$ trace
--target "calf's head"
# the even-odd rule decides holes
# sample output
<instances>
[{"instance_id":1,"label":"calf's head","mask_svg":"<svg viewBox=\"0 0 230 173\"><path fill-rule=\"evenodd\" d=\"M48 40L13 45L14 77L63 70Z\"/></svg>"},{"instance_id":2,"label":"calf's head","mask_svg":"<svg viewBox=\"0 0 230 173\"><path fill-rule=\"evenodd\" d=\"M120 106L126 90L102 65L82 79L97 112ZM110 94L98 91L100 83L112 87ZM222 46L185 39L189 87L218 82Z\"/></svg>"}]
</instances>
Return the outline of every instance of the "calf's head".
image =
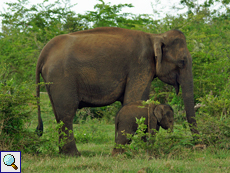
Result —
<instances>
[{"instance_id":1,"label":"calf's head","mask_svg":"<svg viewBox=\"0 0 230 173\"><path fill-rule=\"evenodd\" d=\"M171 131L173 130L174 118L174 112L172 108L171 107L171 106L163 104L160 104L156 106L154 110L154 114L157 119L159 125L163 128L167 130L167 129L171 129Z\"/></svg>"}]
</instances>

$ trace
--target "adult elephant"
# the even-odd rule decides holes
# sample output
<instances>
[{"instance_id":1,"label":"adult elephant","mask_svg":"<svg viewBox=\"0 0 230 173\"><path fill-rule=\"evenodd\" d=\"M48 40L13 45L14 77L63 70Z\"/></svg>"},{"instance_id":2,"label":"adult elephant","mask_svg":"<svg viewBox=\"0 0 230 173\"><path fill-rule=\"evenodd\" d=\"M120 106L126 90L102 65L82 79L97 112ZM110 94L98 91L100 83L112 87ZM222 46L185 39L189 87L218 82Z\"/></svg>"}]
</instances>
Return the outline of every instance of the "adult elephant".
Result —
<instances>
[{"instance_id":1,"label":"adult elephant","mask_svg":"<svg viewBox=\"0 0 230 173\"><path fill-rule=\"evenodd\" d=\"M186 45L186 40L184 34L178 30L173 30L160 34L152 34L139 31L124 29L113 27L105 27L56 36L43 49L38 60L36 70L36 84L40 83L40 73L46 83L52 83L45 85L54 111L57 122L63 121L64 124L61 130L67 134L67 141L65 145L59 149L61 153L73 155L80 155L75 143L73 133L69 133L69 130L73 130L73 119L77 109L85 107L95 107L108 105L116 101L120 101L124 105L139 100L147 100L149 97L151 81L157 77L164 82L175 87L176 94L179 92L179 85L181 85L187 119L191 126L191 130L194 134L199 132L193 127L196 126L193 92L192 59ZM41 136L43 128L40 112L40 107L38 103L38 117L39 123L37 129ZM64 136L60 132L59 141L63 140ZM38 98L39 96L39 84L36 90Z\"/></svg>"}]
</instances>

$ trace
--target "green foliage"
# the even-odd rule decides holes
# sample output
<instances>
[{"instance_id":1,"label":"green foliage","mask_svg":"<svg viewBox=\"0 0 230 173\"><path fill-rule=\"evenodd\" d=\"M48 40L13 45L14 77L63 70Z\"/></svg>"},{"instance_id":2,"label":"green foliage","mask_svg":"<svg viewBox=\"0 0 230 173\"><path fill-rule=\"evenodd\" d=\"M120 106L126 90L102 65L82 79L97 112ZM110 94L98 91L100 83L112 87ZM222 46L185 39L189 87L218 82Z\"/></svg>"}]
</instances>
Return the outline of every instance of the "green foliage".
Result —
<instances>
[{"instance_id":1,"label":"green foliage","mask_svg":"<svg viewBox=\"0 0 230 173\"><path fill-rule=\"evenodd\" d=\"M101 144L108 143L106 142L113 140L108 136L109 135L104 133L104 130L106 130L101 127L103 125L103 121L100 122L98 119L92 119L89 117L84 124L79 124L77 127L75 132L74 130L74 135L76 143L90 143Z\"/></svg>"},{"instance_id":2,"label":"green foliage","mask_svg":"<svg viewBox=\"0 0 230 173\"><path fill-rule=\"evenodd\" d=\"M8 65L7 67L9 72L8 75L8 79L13 78L14 78L14 80L15 84L19 84L26 80L33 80L33 78L35 78L34 70L36 65L35 60L36 54L38 58L38 55L39 51L35 49L34 43L26 34L22 33L16 33L17 32L15 29L15 33L8 34L3 34L3 38L0 38L0 47L1 47L0 51L1 61L2 63L6 63Z\"/></svg>"},{"instance_id":3,"label":"green foliage","mask_svg":"<svg viewBox=\"0 0 230 173\"><path fill-rule=\"evenodd\" d=\"M107 122L114 122L114 121L116 114L120 108L121 107L121 103L120 102L116 102L108 106L101 107L83 108L77 111L77 113L73 120L76 124L80 123L84 123L85 122L87 118L93 119L96 118L101 119Z\"/></svg>"},{"instance_id":4,"label":"green foliage","mask_svg":"<svg viewBox=\"0 0 230 173\"><path fill-rule=\"evenodd\" d=\"M65 132L61 131L61 129L64 124L61 120L61 122L57 124L56 121L49 120L48 127L46 127L46 132L48 132L48 136L45 132L43 135L43 136L36 140L36 142L34 145L34 151L29 150L24 153L35 153L52 155L53 156L58 154L59 148L57 147L61 147L65 145L67 141L67 135ZM58 141L59 135L62 135L63 137L63 138L60 142ZM72 133L71 129L68 133ZM55 123L55 126L52 125ZM33 134L37 136L37 134ZM60 130L60 134L59 133Z\"/></svg>"},{"instance_id":5,"label":"green foliage","mask_svg":"<svg viewBox=\"0 0 230 173\"><path fill-rule=\"evenodd\" d=\"M144 106L148 104L160 104L160 102L159 101L155 101L151 99L146 100L148 101L142 101L142 105Z\"/></svg>"},{"instance_id":6,"label":"green foliage","mask_svg":"<svg viewBox=\"0 0 230 173\"><path fill-rule=\"evenodd\" d=\"M222 96L214 96L211 91L211 93L210 94L202 98L200 98L200 100L203 105L205 105L200 108L200 113L202 112L207 113L207 111L209 115L215 117L220 117L220 116L224 117L228 117L228 116L230 113L230 102L228 98L226 95Z\"/></svg>"},{"instance_id":7,"label":"green foliage","mask_svg":"<svg viewBox=\"0 0 230 173\"><path fill-rule=\"evenodd\" d=\"M122 8L125 7L134 7L130 4L120 4L111 6L110 3L106 4L105 3L103 0L100 0L98 1L102 3L100 4L96 4L94 7L95 11L89 11L84 15L81 16L83 19L84 17L87 22L92 22L94 23L93 28L97 27L112 26L116 26L119 25L117 24L126 20L124 16L119 14Z\"/></svg>"},{"instance_id":8,"label":"green foliage","mask_svg":"<svg viewBox=\"0 0 230 173\"><path fill-rule=\"evenodd\" d=\"M2 22L3 26L3 32L10 32L9 28L17 28L19 32L25 32L28 34L33 33L37 35L36 39L44 43L48 42L52 38L57 35L61 34L66 33L65 29L70 30L79 30L84 28L83 24L75 17L77 15L69 9L77 4L71 5L73 6L69 5L69 0L64 0L60 2L55 0L55 3L51 3L47 4L48 0L45 0L41 3L33 5L28 9L26 5L30 2L27 0L18 0L18 3L5 3L9 6L6 12L0 14L3 18ZM73 18L76 20L73 22ZM70 21L72 21L71 23L70 25Z\"/></svg>"},{"instance_id":9,"label":"green foliage","mask_svg":"<svg viewBox=\"0 0 230 173\"><path fill-rule=\"evenodd\" d=\"M201 113L197 116L198 124L198 129L200 132L200 139L202 143L207 145L208 146L214 146L215 148L222 149L230 149L229 141L230 139L230 120L226 115L220 116L213 116L209 115L206 113Z\"/></svg>"},{"instance_id":10,"label":"green foliage","mask_svg":"<svg viewBox=\"0 0 230 173\"><path fill-rule=\"evenodd\" d=\"M188 135L184 134L183 129L177 128L175 128L174 133L167 133L163 132L166 130L162 130L159 134L154 128L156 134L153 137L150 133L145 133L148 126L144 124L145 120L143 117L139 119L136 118L136 123L138 124L138 128L135 134L134 135L123 132L123 136L124 135L128 136L126 137L131 140L131 143L124 146L120 145L116 147L125 149L125 152L126 156L130 157L134 157L137 155L143 155L143 156L147 154L152 157L159 158L166 158L173 154L183 150L179 150L183 147L189 147L194 145L191 141L191 137L188 137ZM180 153L176 153L178 157Z\"/></svg>"},{"instance_id":11,"label":"green foliage","mask_svg":"<svg viewBox=\"0 0 230 173\"><path fill-rule=\"evenodd\" d=\"M129 29L137 27L140 28L145 28L145 27L153 22L149 15L136 15L128 13L125 13L121 14L121 12L122 8L127 7L131 8L134 5L130 4L126 4L110 5L110 3L106 4L103 0L99 0L100 4L96 4L94 7L95 11L89 11L84 15L79 15L79 17L86 21L88 23L93 23L93 24L92 28L101 27L116 27L129 28Z\"/></svg>"},{"instance_id":12,"label":"green foliage","mask_svg":"<svg viewBox=\"0 0 230 173\"><path fill-rule=\"evenodd\" d=\"M147 135L145 132L147 129L147 125L144 124L145 120L146 119L142 117L139 119L136 118L136 122L138 125L137 131L136 131L135 135L125 133L125 131L124 130L123 135L126 135L128 139L132 141L130 145L125 145L124 149L126 150L126 155L129 156L133 155L133 154L145 152L149 147L149 145L144 142L143 139L148 137L148 133ZM149 142L149 137L148 140Z\"/></svg>"},{"instance_id":13,"label":"green foliage","mask_svg":"<svg viewBox=\"0 0 230 173\"><path fill-rule=\"evenodd\" d=\"M72 130L68 130L67 126L66 128L65 126L65 131L68 131L68 133L68 134L65 132L62 130L62 128L64 124L61 120L60 123L58 123L56 127L56 131L60 132L59 133L59 136L62 136L62 139L59 141L58 146L61 148L67 143L71 141L68 141L68 135L69 134L70 135L74 132Z\"/></svg>"},{"instance_id":14,"label":"green foliage","mask_svg":"<svg viewBox=\"0 0 230 173\"><path fill-rule=\"evenodd\" d=\"M29 120L31 117L31 113L36 100L34 96L31 93L31 88L35 86L28 83L29 82L24 82L19 85L16 84L14 78L8 78L9 74L8 66L5 64L1 64L0 69L0 135L0 144L2 147L2 151L5 147L9 150L14 150L26 148L28 144L31 144L31 138L24 139L25 135L26 134L30 135L27 130Z\"/></svg>"},{"instance_id":15,"label":"green foliage","mask_svg":"<svg viewBox=\"0 0 230 173\"><path fill-rule=\"evenodd\" d=\"M124 146L118 144L117 148L121 148L125 149L126 156L130 157L134 157L137 155L143 155L143 156L147 154L152 157L159 158L167 158L172 157L179 158L184 157L180 155L186 150L192 150L196 148L195 144L200 143L202 147L211 146L222 149L229 149L230 145L229 146L230 134L230 121L227 117L222 117L218 118L210 116L206 114L202 114L202 117L198 115L198 129L200 133L194 140L190 133L189 126L188 128L188 123L184 123L183 126L177 126L179 125L174 126L174 133L167 133L165 130L161 129L160 132L155 131L155 136L150 135L149 133L145 133L147 127L144 123L146 118L136 119L136 123L138 124L138 129L134 135L123 132L123 136L124 135L128 136L126 137L131 140L131 143ZM145 143L143 139L147 139Z\"/></svg>"},{"instance_id":16,"label":"green foliage","mask_svg":"<svg viewBox=\"0 0 230 173\"><path fill-rule=\"evenodd\" d=\"M198 127L202 133L201 138L203 142L207 145L212 145L219 148L228 148L229 150L230 144L229 146L230 134L230 117L229 119L230 111L230 103L229 99L230 95L230 83L228 79L225 86L225 89L221 91L219 96L213 94L211 91L209 95L207 95L199 99L201 102L202 106L199 111L199 113L197 117L198 123Z\"/></svg>"},{"instance_id":17,"label":"green foliage","mask_svg":"<svg viewBox=\"0 0 230 173\"><path fill-rule=\"evenodd\" d=\"M1 128L1 133L5 133L13 137L21 137L20 134L23 128L23 121L25 121L29 118L31 111L31 109L28 103L34 104L35 99L30 92L31 86L27 83L25 82L20 85L15 85L13 77L9 80L4 78L4 76L8 74L4 73L4 68L8 68L7 67L4 63L2 67L1 65L1 70L0 79L0 106Z\"/></svg>"}]
</instances>

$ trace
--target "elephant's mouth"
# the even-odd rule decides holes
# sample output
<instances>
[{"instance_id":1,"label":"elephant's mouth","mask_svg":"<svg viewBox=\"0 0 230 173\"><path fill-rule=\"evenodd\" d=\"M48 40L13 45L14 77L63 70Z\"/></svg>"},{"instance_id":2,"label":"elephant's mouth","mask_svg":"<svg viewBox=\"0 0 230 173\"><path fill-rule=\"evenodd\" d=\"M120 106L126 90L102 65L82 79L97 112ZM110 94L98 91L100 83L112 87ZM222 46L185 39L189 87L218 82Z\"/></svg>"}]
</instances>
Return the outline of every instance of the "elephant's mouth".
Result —
<instances>
[{"instance_id":1,"label":"elephant's mouth","mask_svg":"<svg viewBox=\"0 0 230 173\"><path fill-rule=\"evenodd\" d=\"M159 79L164 82L168 84L173 86L175 89L177 95L178 95L180 86L179 81L179 74L171 73L166 76L168 77L164 76L158 76Z\"/></svg>"},{"instance_id":2,"label":"elephant's mouth","mask_svg":"<svg viewBox=\"0 0 230 173\"><path fill-rule=\"evenodd\" d=\"M176 77L175 84L173 85L175 89L177 96L179 92L179 88L180 86L178 80L178 75L176 75Z\"/></svg>"}]
</instances>

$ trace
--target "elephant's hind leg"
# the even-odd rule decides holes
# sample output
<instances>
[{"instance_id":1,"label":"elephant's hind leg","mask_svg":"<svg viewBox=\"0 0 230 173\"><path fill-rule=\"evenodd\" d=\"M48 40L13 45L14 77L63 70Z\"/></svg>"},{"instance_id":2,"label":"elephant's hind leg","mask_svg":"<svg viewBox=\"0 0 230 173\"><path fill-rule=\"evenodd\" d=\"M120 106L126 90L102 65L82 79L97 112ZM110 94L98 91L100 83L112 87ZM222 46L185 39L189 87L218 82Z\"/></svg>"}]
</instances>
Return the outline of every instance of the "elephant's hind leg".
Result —
<instances>
[{"instance_id":1,"label":"elephant's hind leg","mask_svg":"<svg viewBox=\"0 0 230 173\"><path fill-rule=\"evenodd\" d=\"M130 142L129 138L128 140L125 133L133 134L133 133L130 129L126 129L126 131L124 131L124 133L120 131L119 131L115 142L117 146L117 147L113 149L112 154L112 156L114 156L118 154L121 154L125 152L125 151L126 150L121 147L125 145L125 144L129 144Z\"/></svg>"},{"instance_id":2,"label":"elephant's hind leg","mask_svg":"<svg viewBox=\"0 0 230 173\"><path fill-rule=\"evenodd\" d=\"M63 126L59 129L59 152L64 154L71 155L79 156L81 155L76 146L76 144L74 139L73 128L73 118L71 117L67 117L59 120L63 122Z\"/></svg>"},{"instance_id":3,"label":"elephant's hind leg","mask_svg":"<svg viewBox=\"0 0 230 173\"><path fill-rule=\"evenodd\" d=\"M64 154L71 155L79 156L81 155L79 151L77 149L76 144L74 139L73 128L73 119L76 113L77 107L78 107L78 103L76 100L76 98L73 93L77 93L70 89L71 88L65 89L61 88L60 89L58 85L54 86L56 87L50 88L51 93L50 95L52 98L54 111L56 115L55 114L56 118L58 124L63 122L63 124L59 130L59 151Z\"/></svg>"}]
</instances>

